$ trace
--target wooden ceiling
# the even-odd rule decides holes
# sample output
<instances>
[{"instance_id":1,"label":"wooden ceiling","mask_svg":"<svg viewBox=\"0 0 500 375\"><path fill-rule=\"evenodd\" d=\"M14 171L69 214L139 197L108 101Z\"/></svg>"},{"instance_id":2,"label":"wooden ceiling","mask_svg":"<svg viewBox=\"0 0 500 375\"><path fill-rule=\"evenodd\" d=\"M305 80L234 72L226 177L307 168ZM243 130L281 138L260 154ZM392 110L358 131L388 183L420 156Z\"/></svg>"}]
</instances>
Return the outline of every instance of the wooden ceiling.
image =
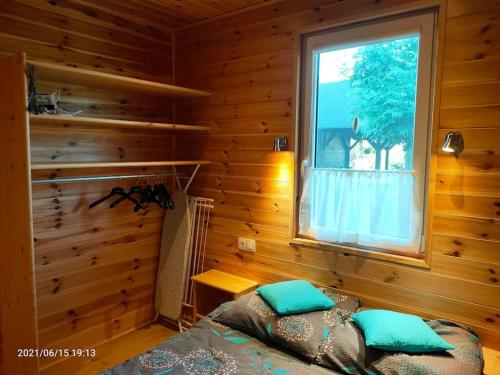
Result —
<instances>
[{"instance_id":1,"label":"wooden ceiling","mask_svg":"<svg viewBox=\"0 0 500 375\"><path fill-rule=\"evenodd\" d=\"M209 19L246 8L266 3L267 4L273 2L272 0L148 0L146 1L141 1L141 11L154 11L156 15L163 18L162 24L167 27L174 29L184 27L197 22ZM133 0L135 3L137 0Z\"/></svg>"}]
</instances>

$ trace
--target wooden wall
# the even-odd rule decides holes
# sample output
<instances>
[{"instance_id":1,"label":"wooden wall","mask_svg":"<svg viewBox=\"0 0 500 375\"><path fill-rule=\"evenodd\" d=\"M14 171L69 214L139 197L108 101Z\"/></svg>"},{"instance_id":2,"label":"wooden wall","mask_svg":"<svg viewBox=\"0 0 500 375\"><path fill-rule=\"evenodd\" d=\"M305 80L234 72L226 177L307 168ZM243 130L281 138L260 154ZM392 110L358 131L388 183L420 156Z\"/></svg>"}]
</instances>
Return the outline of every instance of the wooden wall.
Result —
<instances>
[{"instance_id":1,"label":"wooden wall","mask_svg":"<svg viewBox=\"0 0 500 375\"><path fill-rule=\"evenodd\" d=\"M500 316L498 277L500 271L499 188L500 91L499 8L497 0L447 0L444 38L439 130L440 142L448 129L462 129L467 148L459 160L443 155L438 156L432 236L432 267L429 271L334 253L290 246L291 186L293 175L293 152L275 153L270 151L275 134L293 137L295 105L293 100L297 38L297 30L436 4L436 0L322 0L310 1L286 0L215 21L193 26L176 33L179 83L215 91L210 99L194 101L177 112L189 121L213 123L213 133L210 137L184 137L179 140L177 158L205 157L215 162L195 182L193 193L214 198L216 203L210 231L207 266L240 273L264 282L301 277L360 296L371 305L454 319L474 326L488 344L499 346ZM126 204L110 211L105 205L88 211L87 204L108 191L114 183L34 185L33 204L39 335L41 347L92 347L150 321L162 213L157 209L135 214ZM0 54L27 52L29 58L170 83L173 73L171 31L161 23L151 6L136 12L117 1L75 0L1 0L0 5ZM97 131L82 127L59 128L49 125L32 125L32 162L150 160L172 158L172 136L110 129ZM168 120L172 117L169 101L41 81L42 90L61 89L65 109L84 109L84 116ZM257 254L250 255L237 252L236 237L240 235L257 239ZM197 144L203 155L193 155Z\"/></svg>"},{"instance_id":2,"label":"wooden wall","mask_svg":"<svg viewBox=\"0 0 500 375\"><path fill-rule=\"evenodd\" d=\"M288 0L211 22L193 26L176 33L177 76L180 83L215 90L211 99L189 103L180 113L189 121L205 121L213 123L213 133L208 137L185 137L179 140L177 151L185 157L194 157L199 144L203 158L215 162L196 179L194 193L216 199L216 204L209 232L207 267L238 273L263 282L295 278L303 278L360 296L368 305L387 307L431 317L444 317L471 325L479 332L487 345L500 347L500 209L500 172L499 168L500 134L500 35L499 31L500 9L498 1L449 0L442 3L441 43L438 71L442 73L442 82L437 83L443 94L438 102L439 128L436 143L441 143L448 130L459 129L465 136L465 151L458 159L442 154L437 155L430 270L356 257L342 252L331 252L289 246L292 209L290 191L293 180L293 152L272 152L273 137L282 134L293 139L295 106L294 99L298 30L312 29L435 5L440 1L392 0L306 1ZM240 253L237 249L237 235L257 239L257 254Z\"/></svg>"},{"instance_id":3,"label":"wooden wall","mask_svg":"<svg viewBox=\"0 0 500 375\"><path fill-rule=\"evenodd\" d=\"M163 211L154 207L137 213L133 212L133 205L125 201L114 209L109 209L110 200L89 211L88 204L109 193L114 186L120 186L126 189L138 181L132 180L122 181L51 184L33 184L33 203L36 283L39 341L39 347L70 348L74 347L89 348L134 329L150 321L154 313L153 304ZM32 156L33 162L70 161L81 160L100 161L145 160L172 159L171 137L152 134L129 133L111 130L97 132L86 129L65 129L63 134L58 128L37 126L31 129ZM124 174L140 172L115 168L111 173ZM33 178L62 174L54 170L47 174L35 173ZM43 368L50 361L41 361ZM97 170L92 173L103 174Z\"/></svg>"},{"instance_id":4,"label":"wooden wall","mask_svg":"<svg viewBox=\"0 0 500 375\"><path fill-rule=\"evenodd\" d=\"M153 23L154 11L146 8L141 12L132 13L126 6L113 1L79 0L3 0L0 4L0 53L27 52L30 59L53 62L94 69L112 73L164 82L169 82L172 75L172 40L170 31L158 22Z\"/></svg>"},{"instance_id":5,"label":"wooden wall","mask_svg":"<svg viewBox=\"0 0 500 375\"><path fill-rule=\"evenodd\" d=\"M154 285L163 211L153 208L146 212L134 213L130 204L125 203L110 211L108 202L89 211L87 204L108 193L115 184L125 187L137 181L115 182L72 183L33 185L33 206L39 343L41 348L90 348L144 324L152 318ZM149 22L153 13L148 11L133 13L116 1L2 0L0 4L0 55L26 51L29 59L53 62L168 83L172 81L172 34L160 24ZM31 123L31 158L33 163L92 161L141 161L168 160L173 158L173 137L155 132L140 132L123 129L93 129L82 127L61 127ZM39 88L46 93L59 89L63 97L62 107L68 110L83 110L81 116L127 119L172 120L171 102L167 100L83 87L40 81ZM33 174L32 178L67 175L103 174L101 170L87 171L54 171ZM41 360L42 369L50 365L51 361ZM123 174L124 170L116 169L109 173ZM127 168L126 173L139 172Z\"/></svg>"},{"instance_id":6,"label":"wooden wall","mask_svg":"<svg viewBox=\"0 0 500 375\"><path fill-rule=\"evenodd\" d=\"M26 183L30 177L29 125L25 102L27 98L25 72L25 56L22 54L0 59L0 69L2 80L0 87L0 131L3 141L0 150L0 181L0 199L1 203L0 218L2 233L0 244L0 315L2 316L0 330L3 336L8 338L2 342L2 352L7 360L0 363L0 373L32 373L38 371L38 357L23 358L22 362L16 363L19 348L38 347L37 328L33 256L34 246L32 238L33 230L30 224L32 220L31 196L31 187Z\"/></svg>"}]
</instances>

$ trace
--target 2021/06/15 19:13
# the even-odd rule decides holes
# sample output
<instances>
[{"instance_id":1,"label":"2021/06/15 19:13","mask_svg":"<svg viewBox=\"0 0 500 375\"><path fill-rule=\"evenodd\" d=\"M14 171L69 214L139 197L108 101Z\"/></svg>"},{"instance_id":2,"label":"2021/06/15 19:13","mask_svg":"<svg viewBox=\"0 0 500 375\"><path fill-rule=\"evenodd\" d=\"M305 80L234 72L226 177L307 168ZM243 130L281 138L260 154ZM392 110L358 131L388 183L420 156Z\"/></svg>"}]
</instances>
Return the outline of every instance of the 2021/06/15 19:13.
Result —
<instances>
[{"instance_id":1,"label":"2021/06/15 19:13","mask_svg":"<svg viewBox=\"0 0 500 375\"><path fill-rule=\"evenodd\" d=\"M96 350L92 348L88 349L83 349L79 348L75 349L51 349L45 348L43 349L18 349L18 357L35 357L44 358L67 357L96 357Z\"/></svg>"}]
</instances>

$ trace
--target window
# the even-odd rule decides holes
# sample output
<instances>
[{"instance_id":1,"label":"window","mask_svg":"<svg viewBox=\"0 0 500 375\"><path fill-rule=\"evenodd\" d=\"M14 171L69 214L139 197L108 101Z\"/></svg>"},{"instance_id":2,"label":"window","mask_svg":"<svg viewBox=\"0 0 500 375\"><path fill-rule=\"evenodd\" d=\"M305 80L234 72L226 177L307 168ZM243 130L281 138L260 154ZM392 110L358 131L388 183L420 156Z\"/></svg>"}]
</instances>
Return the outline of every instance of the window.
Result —
<instances>
[{"instance_id":1,"label":"window","mask_svg":"<svg viewBox=\"0 0 500 375\"><path fill-rule=\"evenodd\" d=\"M300 237L325 242L354 246L369 250L395 253L416 257L421 257L425 210L425 196L431 128L431 109L435 12L421 14L356 26L304 37L301 157L300 199L298 228Z\"/></svg>"}]
</instances>

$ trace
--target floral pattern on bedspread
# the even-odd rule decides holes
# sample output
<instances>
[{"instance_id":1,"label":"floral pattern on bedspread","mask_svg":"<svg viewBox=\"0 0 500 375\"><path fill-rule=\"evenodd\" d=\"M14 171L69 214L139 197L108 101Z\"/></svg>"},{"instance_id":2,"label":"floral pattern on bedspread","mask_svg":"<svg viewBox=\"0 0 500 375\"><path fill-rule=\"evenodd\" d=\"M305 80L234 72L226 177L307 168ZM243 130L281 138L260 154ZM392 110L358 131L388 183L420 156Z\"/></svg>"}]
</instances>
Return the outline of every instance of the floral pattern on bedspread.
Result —
<instances>
[{"instance_id":1,"label":"floral pattern on bedspread","mask_svg":"<svg viewBox=\"0 0 500 375\"><path fill-rule=\"evenodd\" d=\"M242 374L283 375L335 374L335 372L303 361L283 351L267 345L257 339L213 321L209 318L204 318L188 331L173 337L163 343L140 355L124 362L113 368L99 374L104 375L238 375Z\"/></svg>"},{"instance_id":2,"label":"floral pattern on bedspread","mask_svg":"<svg viewBox=\"0 0 500 375\"><path fill-rule=\"evenodd\" d=\"M330 328L327 336L320 348L319 353L314 362L345 374L362 375L476 375L482 374L484 364L481 347L478 336L471 330L465 326L446 320L434 320L426 322L435 332L448 342L454 345L456 349L432 353L412 354L385 351L365 346L362 332L350 317Z\"/></svg>"},{"instance_id":3,"label":"floral pattern on bedspread","mask_svg":"<svg viewBox=\"0 0 500 375\"><path fill-rule=\"evenodd\" d=\"M314 374L323 375L340 374L373 375L481 375L484 363L479 338L470 328L445 320L426 321L428 325L445 340L455 346L455 350L421 354L409 354L384 351L365 347L363 333L353 322L351 315L355 308L338 309L321 312L314 320L304 321L306 315L295 315L276 320L276 328L272 326L263 329L275 330L290 340L300 342L309 338L311 329L310 324L317 325L316 330L322 329L322 340L312 360L306 361L284 348L265 341L265 335L259 331L254 332L255 336L247 335L239 330L213 320L223 312L231 312L236 306L233 301L222 305L187 331L175 336L146 352L100 374L103 375L256 375L305 375ZM258 300L252 300L248 308L267 319L273 316Z\"/></svg>"}]
</instances>

